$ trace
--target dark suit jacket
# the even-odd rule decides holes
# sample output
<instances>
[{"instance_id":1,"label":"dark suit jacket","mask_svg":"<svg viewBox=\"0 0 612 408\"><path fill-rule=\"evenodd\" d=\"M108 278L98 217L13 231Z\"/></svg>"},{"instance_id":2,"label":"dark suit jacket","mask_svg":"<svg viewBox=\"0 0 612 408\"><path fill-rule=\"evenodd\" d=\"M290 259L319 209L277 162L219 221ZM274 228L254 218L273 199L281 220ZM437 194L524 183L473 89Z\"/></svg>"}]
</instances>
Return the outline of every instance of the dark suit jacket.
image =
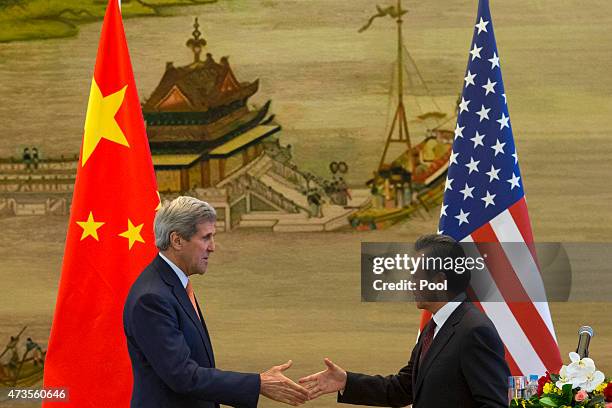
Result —
<instances>
[{"instance_id":1,"label":"dark suit jacket","mask_svg":"<svg viewBox=\"0 0 612 408\"><path fill-rule=\"evenodd\" d=\"M197 315L177 275L161 257L157 256L135 281L125 303L123 320L134 377L134 384L131 407L167 407L178 408L182 407L215 408L220 404L249 408L257 406L260 386L259 375L223 371L216 368L212 346L205 323Z\"/></svg>"},{"instance_id":2,"label":"dark suit jacket","mask_svg":"<svg viewBox=\"0 0 612 408\"><path fill-rule=\"evenodd\" d=\"M385 377L352 373L348 373L346 386L344 392L338 395L338 402L365 405L397 407L413 404L413 408L432 408L451 407L455 408L480 407L508 408L507 379L510 374L504 358L504 346L492 322L469 302L463 302L449 317L434 339L419 368L418 363L424 334L431 329L430 323L425 327L413 351L409 363L396 374Z\"/></svg>"}]
</instances>

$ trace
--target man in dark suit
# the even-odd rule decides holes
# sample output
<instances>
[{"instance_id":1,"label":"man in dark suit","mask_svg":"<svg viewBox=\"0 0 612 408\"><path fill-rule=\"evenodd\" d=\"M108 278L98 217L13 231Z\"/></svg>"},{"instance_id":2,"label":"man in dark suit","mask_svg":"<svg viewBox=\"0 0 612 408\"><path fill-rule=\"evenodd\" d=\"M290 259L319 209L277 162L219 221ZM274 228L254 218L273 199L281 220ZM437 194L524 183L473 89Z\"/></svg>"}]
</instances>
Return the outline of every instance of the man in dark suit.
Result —
<instances>
[{"instance_id":1,"label":"man in dark suit","mask_svg":"<svg viewBox=\"0 0 612 408\"><path fill-rule=\"evenodd\" d=\"M215 211L209 204L191 197L180 197L160 208L154 222L156 244L161 252L135 281L125 303L123 320L134 377L134 383L131 407L213 408L223 404L236 407L253 408L257 406L259 394L280 402L296 405L304 403L309 397L306 390L283 375L283 371L291 367L291 361L260 374L254 374L223 371L216 368L211 341L201 310L193 292L190 276L205 274L209 256L215 249L214 239L216 215Z\"/></svg>"},{"instance_id":2,"label":"man in dark suit","mask_svg":"<svg viewBox=\"0 0 612 408\"><path fill-rule=\"evenodd\" d=\"M415 292L417 307L431 312L433 316L422 332L407 364L397 374L384 377L347 372L329 359L325 359L326 370L301 379L301 383L309 390L311 399L327 393L338 392L338 402L363 405L399 407L413 404L413 408L470 407L504 408L508 406L507 379L510 374L504 358L504 346L492 322L467 300L465 293L470 281L470 272L459 273L447 270L426 270L420 267L415 274L416 281L425 278L431 282L447 282L447 291ZM466 257L463 249L450 237L442 235L429 235L420 238L415 245L416 252L426 257L459 259Z\"/></svg>"}]
</instances>

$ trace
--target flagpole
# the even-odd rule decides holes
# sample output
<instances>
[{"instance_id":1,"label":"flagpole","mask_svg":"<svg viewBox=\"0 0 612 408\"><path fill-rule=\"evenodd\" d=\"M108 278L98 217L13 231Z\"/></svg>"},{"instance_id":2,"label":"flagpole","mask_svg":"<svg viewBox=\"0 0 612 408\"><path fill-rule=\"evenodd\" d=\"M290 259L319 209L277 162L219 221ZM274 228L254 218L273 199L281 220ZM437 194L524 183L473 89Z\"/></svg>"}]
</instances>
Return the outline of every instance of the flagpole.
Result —
<instances>
[{"instance_id":1,"label":"flagpole","mask_svg":"<svg viewBox=\"0 0 612 408\"><path fill-rule=\"evenodd\" d=\"M402 23L403 23L402 16L402 7L401 0L397 0L397 6L398 46L398 83L399 87L398 94L398 109L397 114L399 117L399 139L400 141L405 137L408 155L408 169L412 174L414 171L414 164L412 158L412 148L408 128L407 121L403 99L403 46ZM408 182L412 192L412 181Z\"/></svg>"},{"instance_id":2,"label":"flagpole","mask_svg":"<svg viewBox=\"0 0 612 408\"><path fill-rule=\"evenodd\" d=\"M402 33L401 4L401 0L397 0L397 27L398 39L397 43L398 47L398 81L399 85L398 94L398 105L403 105L403 44ZM400 126L400 140L402 131Z\"/></svg>"}]
</instances>

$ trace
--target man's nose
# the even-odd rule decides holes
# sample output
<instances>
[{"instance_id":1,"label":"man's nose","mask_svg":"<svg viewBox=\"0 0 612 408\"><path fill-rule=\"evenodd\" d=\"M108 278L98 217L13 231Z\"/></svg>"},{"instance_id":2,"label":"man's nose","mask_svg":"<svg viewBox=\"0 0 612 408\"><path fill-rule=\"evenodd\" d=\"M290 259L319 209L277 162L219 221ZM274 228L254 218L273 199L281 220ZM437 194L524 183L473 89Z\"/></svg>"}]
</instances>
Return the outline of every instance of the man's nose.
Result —
<instances>
[{"instance_id":1,"label":"man's nose","mask_svg":"<svg viewBox=\"0 0 612 408\"><path fill-rule=\"evenodd\" d=\"M211 238L208 248L209 253L210 252L214 252L215 250L215 243L214 238Z\"/></svg>"}]
</instances>

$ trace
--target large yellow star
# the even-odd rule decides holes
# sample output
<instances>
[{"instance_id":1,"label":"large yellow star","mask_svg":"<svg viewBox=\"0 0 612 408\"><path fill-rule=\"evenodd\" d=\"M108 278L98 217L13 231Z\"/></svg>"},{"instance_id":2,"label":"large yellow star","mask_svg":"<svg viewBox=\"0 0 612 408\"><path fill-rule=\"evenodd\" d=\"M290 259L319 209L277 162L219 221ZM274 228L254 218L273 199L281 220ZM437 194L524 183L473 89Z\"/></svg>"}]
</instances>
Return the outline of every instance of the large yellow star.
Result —
<instances>
[{"instance_id":1,"label":"large yellow star","mask_svg":"<svg viewBox=\"0 0 612 408\"><path fill-rule=\"evenodd\" d=\"M83 230L82 235L80 241L87 237L92 236L95 240L99 241L97 231L105 222L96 222L91 211L90 212L87 221L75 221Z\"/></svg>"},{"instance_id":2,"label":"large yellow star","mask_svg":"<svg viewBox=\"0 0 612 408\"><path fill-rule=\"evenodd\" d=\"M133 245L136 241L143 243L145 242L142 237L140 232L144 224L141 224L135 227L128 217L128 230L118 235L128 239L129 243L129 249L131 249Z\"/></svg>"},{"instance_id":3,"label":"large yellow star","mask_svg":"<svg viewBox=\"0 0 612 408\"><path fill-rule=\"evenodd\" d=\"M129 147L128 143L123 132L115 120L115 115L121 106L123 102L127 85L118 91L107 96L103 96L94 78L92 80L85 123L82 154L81 164L83 167L97 146L101 139L106 139L124 146Z\"/></svg>"}]
</instances>

